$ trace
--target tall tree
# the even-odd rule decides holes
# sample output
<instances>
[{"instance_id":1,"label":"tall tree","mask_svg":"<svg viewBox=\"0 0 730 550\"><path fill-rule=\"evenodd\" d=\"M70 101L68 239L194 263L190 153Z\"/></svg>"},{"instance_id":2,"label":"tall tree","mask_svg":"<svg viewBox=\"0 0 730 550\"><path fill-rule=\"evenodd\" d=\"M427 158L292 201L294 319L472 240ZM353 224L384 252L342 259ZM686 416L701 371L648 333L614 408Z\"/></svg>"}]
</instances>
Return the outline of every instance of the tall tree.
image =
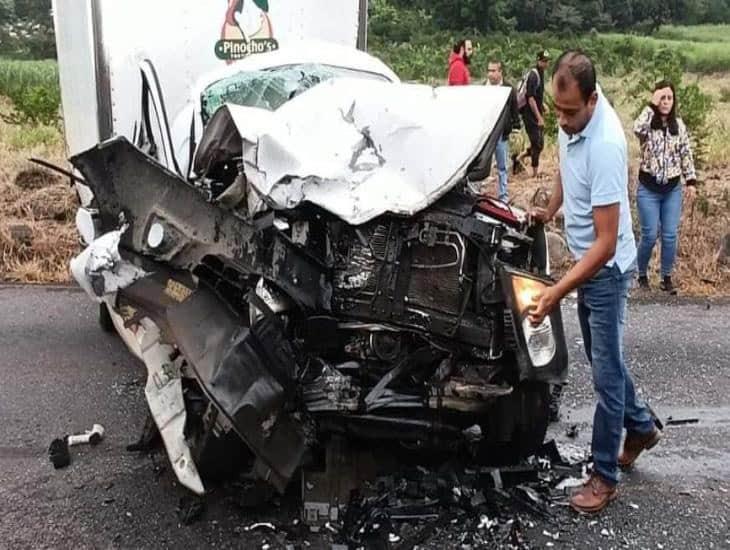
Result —
<instances>
[{"instance_id":1,"label":"tall tree","mask_svg":"<svg viewBox=\"0 0 730 550\"><path fill-rule=\"evenodd\" d=\"M11 0L0 0L0 25L12 22L15 17L14 6L14 2Z\"/></svg>"},{"instance_id":2,"label":"tall tree","mask_svg":"<svg viewBox=\"0 0 730 550\"><path fill-rule=\"evenodd\" d=\"M708 0L704 21L708 23L725 23L730 22L730 2L727 0Z\"/></svg>"},{"instance_id":3,"label":"tall tree","mask_svg":"<svg viewBox=\"0 0 730 550\"><path fill-rule=\"evenodd\" d=\"M14 0L15 14L18 18L32 20L42 24L51 25L51 0Z\"/></svg>"}]
</instances>

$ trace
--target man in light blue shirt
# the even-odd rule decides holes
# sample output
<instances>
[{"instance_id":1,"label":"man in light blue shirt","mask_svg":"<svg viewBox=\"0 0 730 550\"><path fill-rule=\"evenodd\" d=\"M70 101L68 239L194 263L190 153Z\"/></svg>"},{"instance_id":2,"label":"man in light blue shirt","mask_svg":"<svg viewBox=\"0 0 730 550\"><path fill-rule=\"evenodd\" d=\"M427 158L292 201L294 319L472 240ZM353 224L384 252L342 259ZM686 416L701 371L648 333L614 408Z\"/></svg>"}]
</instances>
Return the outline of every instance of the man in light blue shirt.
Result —
<instances>
[{"instance_id":1,"label":"man in light blue shirt","mask_svg":"<svg viewBox=\"0 0 730 550\"><path fill-rule=\"evenodd\" d=\"M595 470L589 481L571 499L571 505L576 511L589 513L601 511L617 495L618 467L631 467L639 454L655 445L661 437L650 410L636 395L633 382L624 361L623 337L627 296L635 268L636 250L628 198L628 166L626 141L619 118L597 85L595 69L590 59L580 52L568 51L556 61L552 80L555 109L560 126L559 137L560 171L547 209L533 213L537 218L547 223L563 205L568 245L577 263L564 277L540 296L531 313L532 323L539 323L571 290L578 289L578 314L586 352L592 367L594 386L598 399L593 426L592 448ZM623 449L619 455L623 427L628 431Z\"/></svg>"}]
</instances>

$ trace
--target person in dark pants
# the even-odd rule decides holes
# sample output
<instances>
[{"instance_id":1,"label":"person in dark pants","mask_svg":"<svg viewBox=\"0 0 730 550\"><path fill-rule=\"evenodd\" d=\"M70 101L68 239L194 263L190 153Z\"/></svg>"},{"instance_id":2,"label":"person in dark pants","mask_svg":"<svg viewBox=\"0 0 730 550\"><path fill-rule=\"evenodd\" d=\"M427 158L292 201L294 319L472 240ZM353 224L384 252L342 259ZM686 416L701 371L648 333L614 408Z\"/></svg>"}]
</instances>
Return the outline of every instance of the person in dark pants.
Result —
<instances>
[{"instance_id":1,"label":"person in dark pants","mask_svg":"<svg viewBox=\"0 0 730 550\"><path fill-rule=\"evenodd\" d=\"M686 126L676 112L676 100L674 86L667 80L656 84L651 102L634 122L634 132L641 144L641 158L637 196L637 204L641 229L641 237L638 253L638 279L640 288L649 289L647 271L654 246L661 227L661 289L671 294L677 294L671 278L677 251L677 235L681 217L683 196L681 180L684 176L686 198L690 201L694 200L696 192L696 176L690 141Z\"/></svg>"},{"instance_id":2,"label":"person in dark pants","mask_svg":"<svg viewBox=\"0 0 730 550\"><path fill-rule=\"evenodd\" d=\"M497 86L504 86L510 88L509 109L509 115L504 127L503 134L497 143L495 151L495 155L498 172L498 198L504 202L508 202L508 174L507 163L509 156L509 136L513 130L518 130L521 126L516 94L514 88L503 79L503 67L501 61L494 59L488 63L488 85Z\"/></svg>"},{"instance_id":3,"label":"person in dark pants","mask_svg":"<svg viewBox=\"0 0 730 550\"><path fill-rule=\"evenodd\" d=\"M536 66L530 70L526 80L526 87L525 91L526 103L522 110L522 114L526 132L528 136L530 145L528 149L520 155L519 160L522 161L529 157L531 158L532 176L537 179L541 152L544 147L544 116L546 112L546 106L544 102L545 78L545 71L549 64L550 54L546 49L538 53Z\"/></svg>"},{"instance_id":4,"label":"person in dark pants","mask_svg":"<svg viewBox=\"0 0 730 550\"><path fill-rule=\"evenodd\" d=\"M582 513L598 512L617 496L619 469L632 466L640 454L656 445L662 437L650 409L638 396L625 360L623 342L628 294L635 268L637 251L634 238L628 194L628 158L627 145L620 119L597 85L595 69L590 59L580 52L568 51L557 60L552 77L554 105L560 128L558 137L560 169L547 209L532 212L537 219L547 223L563 207L568 245L577 263L554 285L547 287L537 299L530 313L530 321L538 326L569 292L578 288L578 318L598 400L593 422L592 449L594 465L591 477L570 499L571 508ZM621 450L622 431L625 427L627 434Z\"/></svg>"}]
</instances>

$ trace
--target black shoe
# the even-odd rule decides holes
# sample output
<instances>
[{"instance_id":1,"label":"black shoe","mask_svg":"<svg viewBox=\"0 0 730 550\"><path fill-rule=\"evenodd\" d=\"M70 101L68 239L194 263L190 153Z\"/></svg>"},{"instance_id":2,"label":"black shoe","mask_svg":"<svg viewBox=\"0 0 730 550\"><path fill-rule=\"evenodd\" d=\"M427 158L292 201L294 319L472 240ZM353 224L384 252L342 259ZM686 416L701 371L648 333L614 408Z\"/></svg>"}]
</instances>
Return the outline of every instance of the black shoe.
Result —
<instances>
[{"instance_id":1,"label":"black shoe","mask_svg":"<svg viewBox=\"0 0 730 550\"><path fill-rule=\"evenodd\" d=\"M661 290L667 292L671 295L677 295L677 290L672 283L671 276L665 276L660 284Z\"/></svg>"},{"instance_id":2,"label":"black shoe","mask_svg":"<svg viewBox=\"0 0 730 550\"><path fill-rule=\"evenodd\" d=\"M646 276L639 276L638 279L638 285L640 289L645 290L650 290L650 286L649 284L648 277Z\"/></svg>"}]
</instances>

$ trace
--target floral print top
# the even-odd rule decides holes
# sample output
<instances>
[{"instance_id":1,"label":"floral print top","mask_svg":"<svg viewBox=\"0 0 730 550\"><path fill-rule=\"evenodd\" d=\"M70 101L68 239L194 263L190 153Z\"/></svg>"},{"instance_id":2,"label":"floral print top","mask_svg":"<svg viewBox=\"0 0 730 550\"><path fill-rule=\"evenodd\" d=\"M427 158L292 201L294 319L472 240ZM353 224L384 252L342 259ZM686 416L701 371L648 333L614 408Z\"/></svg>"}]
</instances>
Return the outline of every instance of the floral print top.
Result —
<instances>
[{"instance_id":1,"label":"floral print top","mask_svg":"<svg viewBox=\"0 0 730 550\"><path fill-rule=\"evenodd\" d=\"M640 178L643 184L647 178L656 186L672 186L679 182L682 175L687 183L695 183L696 175L688 132L684 123L680 118L676 118L676 125L673 129L670 125L664 126L656 122L652 123L658 114L653 106L647 106L635 121L634 126L634 133L639 138L641 146Z\"/></svg>"}]
</instances>

